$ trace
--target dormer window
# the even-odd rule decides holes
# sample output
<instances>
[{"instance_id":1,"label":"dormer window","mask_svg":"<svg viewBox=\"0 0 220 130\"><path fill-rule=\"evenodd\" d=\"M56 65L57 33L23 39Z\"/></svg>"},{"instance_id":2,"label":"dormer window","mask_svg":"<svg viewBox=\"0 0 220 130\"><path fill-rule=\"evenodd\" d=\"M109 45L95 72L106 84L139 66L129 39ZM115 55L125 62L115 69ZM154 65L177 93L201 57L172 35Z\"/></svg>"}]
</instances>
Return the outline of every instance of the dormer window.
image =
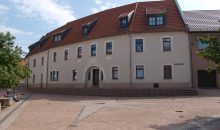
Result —
<instances>
[{"instance_id":1,"label":"dormer window","mask_svg":"<svg viewBox=\"0 0 220 130\"><path fill-rule=\"evenodd\" d=\"M83 36L86 36L91 32L97 21L97 19L93 20L86 24L83 24L82 27Z\"/></svg>"},{"instance_id":2,"label":"dormer window","mask_svg":"<svg viewBox=\"0 0 220 130\"><path fill-rule=\"evenodd\" d=\"M132 11L130 12L121 14L119 17L120 23L120 27L123 28L127 28L129 25L129 23L133 15L134 11Z\"/></svg>"},{"instance_id":3,"label":"dormer window","mask_svg":"<svg viewBox=\"0 0 220 130\"><path fill-rule=\"evenodd\" d=\"M56 43L57 42L61 42L62 38L61 34L57 34L59 35L55 35L54 38L54 42Z\"/></svg>"},{"instance_id":4,"label":"dormer window","mask_svg":"<svg viewBox=\"0 0 220 130\"><path fill-rule=\"evenodd\" d=\"M148 26L164 26L165 24L165 18L166 10L164 9L152 8L148 8L150 9L146 9L146 14L147 18L146 22Z\"/></svg>"},{"instance_id":5,"label":"dormer window","mask_svg":"<svg viewBox=\"0 0 220 130\"><path fill-rule=\"evenodd\" d=\"M88 34L88 28L86 27L84 28L83 29L83 36L89 35Z\"/></svg>"},{"instance_id":6,"label":"dormer window","mask_svg":"<svg viewBox=\"0 0 220 130\"><path fill-rule=\"evenodd\" d=\"M71 28L63 30L62 31L54 35L54 43L57 43L62 41L66 35L71 29Z\"/></svg>"},{"instance_id":7,"label":"dormer window","mask_svg":"<svg viewBox=\"0 0 220 130\"><path fill-rule=\"evenodd\" d=\"M122 19L121 22L121 28L127 28L128 26L128 20L126 19Z\"/></svg>"},{"instance_id":8,"label":"dormer window","mask_svg":"<svg viewBox=\"0 0 220 130\"><path fill-rule=\"evenodd\" d=\"M148 26L161 26L165 25L165 20L164 15L161 16L151 15L149 16L148 17Z\"/></svg>"}]
</instances>

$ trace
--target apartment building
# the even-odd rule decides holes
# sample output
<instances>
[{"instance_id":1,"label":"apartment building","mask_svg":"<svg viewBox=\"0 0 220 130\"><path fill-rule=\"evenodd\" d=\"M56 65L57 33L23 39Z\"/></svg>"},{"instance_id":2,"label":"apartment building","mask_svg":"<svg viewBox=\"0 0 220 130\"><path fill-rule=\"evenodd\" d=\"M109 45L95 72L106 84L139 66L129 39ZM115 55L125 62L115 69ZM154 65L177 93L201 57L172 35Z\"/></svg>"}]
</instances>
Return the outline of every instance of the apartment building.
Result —
<instances>
[{"instance_id":1,"label":"apartment building","mask_svg":"<svg viewBox=\"0 0 220 130\"><path fill-rule=\"evenodd\" d=\"M190 51L188 31L185 25L183 16L178 4L175 0L166 0L162 1L138 2L110 9L73 21L46 34L38 41L29 47L30 50L26 57L26 61L29 67L32 71L32 77L27 82L28 87L33 88L104 88L108 89L127 88L166 89L173 88L171 89L192 88L191 79Z\"/></svg>"}]
</instances>

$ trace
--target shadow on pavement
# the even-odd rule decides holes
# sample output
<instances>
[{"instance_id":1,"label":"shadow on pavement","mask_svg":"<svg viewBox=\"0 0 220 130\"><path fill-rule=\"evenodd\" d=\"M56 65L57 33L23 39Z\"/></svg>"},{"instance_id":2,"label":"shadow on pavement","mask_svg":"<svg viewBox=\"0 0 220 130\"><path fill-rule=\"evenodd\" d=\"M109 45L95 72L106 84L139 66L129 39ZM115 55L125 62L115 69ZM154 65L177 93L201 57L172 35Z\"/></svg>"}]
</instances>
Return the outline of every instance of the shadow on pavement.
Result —
<instances>
[{"instance_id":1,"label":"shadow on pavement","mask_svg":"<svg viewBox=\"0 0 220 130\"><path fill-rule=\"evenodd\" d=\"M198 116L193 119L191 119L179 124L171 124L164 126L160 126L154 125L149 127L151 128L159 130L219 130L220 128L220 118L206 117L202 117Z\"/></svg>"}]
</instances>

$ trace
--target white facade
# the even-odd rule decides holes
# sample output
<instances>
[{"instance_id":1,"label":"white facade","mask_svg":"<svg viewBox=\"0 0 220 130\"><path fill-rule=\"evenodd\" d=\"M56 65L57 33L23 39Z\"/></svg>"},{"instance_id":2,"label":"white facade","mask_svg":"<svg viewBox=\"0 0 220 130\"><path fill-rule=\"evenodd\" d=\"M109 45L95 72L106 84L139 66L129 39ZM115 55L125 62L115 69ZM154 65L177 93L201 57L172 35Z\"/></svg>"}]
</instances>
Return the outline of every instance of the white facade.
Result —
<instances>
[{"instance_id":1,"label":"white facade","mask_svg":"<svg viewBox=\"0 0 220 130\"><path fill-rule=\"evenodd\" d=\"M153 33L131 34L117 36L98 39L81 42L49 49L49 50L29 56L26 60L29 64L29 66L35 76L35 81L33 84L33 76L28 82L28 87L74 87L86 88L94 87L93 82L93 69L98 69L99 71L98 85L95 87L104 88L154 88L155 83L159 84L159 88L187 88L191 87L190 68L190 62L188 36L187 32L163 32L159 33ZM164 65L172 65L172 79L164 79L164 71L163 69ZM163 45L162 38L171 38L171 51L167 52L163 52ZM136 79L136 65L144 65L144 79ZM143 39L143 52L135 52L135 39ZM53 71L59 71L59 77L58 81L50 81L50 73ZM112 42L112 55L106 55L106 42ZM112 79L112 67L118 67L118 80ZM91 45L96 44L96 56L91 56ZM82 47L82 58L77 58L77 51L78 47ZM64 54L65 50L68 50L68 60L64 60ZM76 70L76 80L73 80L73 70ZM57 52L56 62L53 61L54 52ZM41 57L44 57L44 66L41 65ZM88 73L91 68L90 81L88 81ZM36 67L33 67L33 60L36 59ZM101 79L103 74L103 80Z\"/></svg>"}]
</instances>

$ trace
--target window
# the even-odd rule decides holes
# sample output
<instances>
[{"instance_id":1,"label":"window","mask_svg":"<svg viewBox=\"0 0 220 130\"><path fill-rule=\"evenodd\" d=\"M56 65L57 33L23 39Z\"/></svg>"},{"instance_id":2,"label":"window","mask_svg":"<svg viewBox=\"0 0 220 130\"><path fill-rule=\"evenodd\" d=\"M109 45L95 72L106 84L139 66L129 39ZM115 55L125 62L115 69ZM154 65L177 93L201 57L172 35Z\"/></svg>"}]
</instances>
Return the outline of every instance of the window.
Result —
<instances>
[{"instance_id":1,"label":"window","mask_svg":"<svg viewBox=\"0 0 220 130\"><path fill-rule=\"evenodd\" d=\"M126 19L122 19L120 20L121 24L121 28L127 28L128 26L128 20Z\"/></svg>"},{"instance_id":2,"label":"window","mask_svg":"<svg viewBox=\"0 0 220 130\"><path fill-rule=\"evenodd\" d=\"M199 39L197 42L197 50L201 51L207 49L209 45L206 43L202 43Z\"/></svg>"},{"instance_id":3,"label":"window","mask_svg":"<svg viewBox=\"0 0 220 130\"><path fill-rule=\"evenodd\" d=\"M64 60L68 60L68 50L65 50L64 55Z\"/></svg>"},{"instance_id":4,"label":"window","mask_svg":"<svg viewBox=\"0 0 220 130\"><path fill-rule=\"evenodd\" d=\"M153 15L151 16L149 16L148 19L148 25L151 26L158 26L165 25L165 22L164 15L160 16L159 14L159 16Z\"/></svg>"},{"instance_id":5,"label":"window","mask_svg":"<svg viewBox=\"0 0 220 130\"><path fill-rule=\"evenodd\" d=\"M88 34L88 29L89 28L85 27L83 29L83 36L89 35Z\"/></svg>"},{"instance_id":6,"label":"window","mask_svg":"<svg viewBox=\"0 0 220 130\"><path fill-rule=\"evenodd\" d=\"M163 16L159 16L158 18L157 16L157 25L163 25L164 23L164 17Z\"/></svg>"},{"instance_id":7,"label":"window","mask_svg":"<svg viewBox=\"0 0 220 130\"><path fill-rule=\"evenodd\" d=\"M112 42L108 42L107 44L106 42L106 54L109 55L107 54L112 54Z\"/></svg>"},{"instance_id":8,"label":"window","mask_svg":"<svg viewBox=\"0 0 220 130\"><path fill-rule=\"evenodd\" d=\"M78 58L82 58L82 47L78 47L77 52L77 56Z\"/></svg>"},{"instance_id":9,"label":"window","mask_svg":"<svg viewBox=\"0 0 220 130\"><path fill-rule=\"evenodd\" d=\"M33 62L33 67L36 67L36 59L34 59Z\"/></svg>"},{"instance_id":10,"label":"window","mask_svg":"<svg viewBox=\"0 0 220 130\"><path fill-rule=\"evenodd\" d=\"M136 68L136 79L144 79L144 66L142 65L137 65Z\"/></svg>"},{"instance_id":11,"label":"window","mask_svg":"<svg viewBox=\"0 0 220 130\"><path fill-rule=\"evenodd\" d=\"M51 70L50 75L50 81L53 81L53 72Z\"/></svg>"},{"instance_id":12,"label":"window","mask_svg":"<svg viewBox=\"0 0 220 130\"><path fill-rule=\"evenodd\" d=\"M154 17L149 17L149 21L148 25L151 26L155 26L156 24L156 18Z\"/></svg>"},{"instance_id":13,"label":"window","mask_svg":"<svg viewBox=\"0 0 220 130\"><path fill-rule=\"evenodd\" d=\"M62 38L61 34L57 35L56 36L55 34L54 39L55 44L57 42L61 42Z\"/></svg>"},{"instance_id":14,"label":"window","mask_svg":"<svg viewBox=\"0 0 220 130\"><path fill-rule=\"evenodd\" d=\"M59 79L59 71L51 71L50 74L50 80L53 81L58 81Z\"/></svg>"},{"instance_id":15,"label":"window","mask_svg":"<svg viewBox=\"0 0 220 130\"><path fill-rule=\"evenodd\" d=\"M41 60L41 64L43 67L44 63L44 57L42 57Z\"/></svg>"},{"instance_id":16,"label":"window","mask_svg":"<svg viewBox=\"0 0 220 130\"><path fill-rule=\"evenodd\" d=\"M96 56L96 45L91 45L91 56Z\"/></svg>"},{"instance_id":17,"label":"window","mask_svg":"<svg viewBox=\"0 0 220 130\"><path fill-rule=\"evenodd\" d=\"M33 83L35 83L35 75L34 73L32 79L33 77Z\"/></svg>"},{"instance_id":18,"label":"window","mask_svg":"<svg viewBox=\"0 0 220 130\"><path fill-rule=\"evenodd\" d=\"M172 79L172 66L170 65L164 65L163 70L164 68L164 79Z\"/></svg>"},{"instance_id":19,"label":"window","mask_svg":"<svg viewBox=\"0 0 220 130\"><path fill-rule=\"evenodd\" d=\"M118 67L112 67L112 79L118 79Z\"/></svg>"},{"instance_id":20,"label":"window","mask_svg":"<svg viewBox=\"0 0 220 130\"><path fill-rule=\"evenodd\" d=\"M136 47L136 52L143 52L143 39L136 39L135 42L135 47L136 45L135 49Z\"/></svg>"},{"instance_id":21,"label":"window","mask_svg":"<svg viewBox=\"0 0 220 130\"><path fill-rule=\"evenodd\" d=\"M163 38L163 51L167 52L165 51L171 51L171 38Z\"/></svg>"},{"instance_id":22,"label":"window","mask_svg":"<svg viewBox=\"0 0 220 130\"><path fill-rule=\"evenodd\" d=\"M54 52L53 57L53 61L56 62L56 58L57 54L58 53Z\"/></svg>"},{"instance_id":23,"label":"window","mask_svg":"<svg viewBox=\"0 0 220 130\"><path fill-rule=\"evenodd\" d=\"M76 70L72 70L72 79L73 81L78 79L76 79L77 74Z\"/></svg>"}]
</instances>

